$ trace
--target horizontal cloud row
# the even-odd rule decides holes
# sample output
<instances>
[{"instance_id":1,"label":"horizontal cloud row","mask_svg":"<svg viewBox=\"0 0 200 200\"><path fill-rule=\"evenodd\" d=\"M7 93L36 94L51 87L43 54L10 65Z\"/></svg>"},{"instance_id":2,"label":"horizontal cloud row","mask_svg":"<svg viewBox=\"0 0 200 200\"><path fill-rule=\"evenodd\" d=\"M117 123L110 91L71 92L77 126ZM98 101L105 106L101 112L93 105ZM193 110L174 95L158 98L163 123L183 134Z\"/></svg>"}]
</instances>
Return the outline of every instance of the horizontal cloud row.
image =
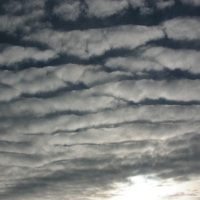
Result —
<instances>
[{"instance_id":1,"label":"horizontal cloud row","mask_svg":"<svg viewBox=\"0 0 200 200\"><path fill-rule=\"evenodd\" d=\"M43 68L30 68L17 72L4 70L0 75L1 91L5 93L0 98L1 101L8 101L12 99L17 98L23 94L36 94L48 92L54 92L59 89L68 90L68 89L73 90L73 85L84 84L88 87L92 87L92 86L104 83L111 81L116 81L121 79L121 78L130 76L130 74L125 72L119 72L121 71L109 73L103 70L102 66L84 65L79 65L67 64L69 65L64 65L52 67L50 66ZM83 87L79 89L84 89Z\"/></svg>"},{"instance_id":2,"label":"horizontal cloud row","mask_svg":"<svg viewBox=\"0 0 200 200\"><path fill-rule=\"evenodd\" d=\"M96 112L102 109L115 108L116 106L120 106L125 105L129 102L134 102L134 103L143 101L147 99L153 100L157 100L161 99L180 102L200 101L199 91L200 80L192 80L182 79L184 80L162 81L145 80L135 81L127 81L113 82L105 84L95 86L89 89L86 89L82 91L77 90L77 91L66 92L65 94L61 94L57 96L46 99L38 98L19 100L10 103L6 105L2 104L1 108L1 112L0 116L5 116L36 115L44 115L52 113L57 113L65 111L75 112ZM12 95L17 95L14 89L7 88L9 89L2 88L2 91L4 100ZM41 89L40 85L40 81L37 87ZM45 89L48 89L48 81ZM30 89L34 92L34 86Z\"/></svg>"},{"instance_id":3,"label":"horizontal cloud row","mask_svg":"<svg viewBox=\"0 0 200 200\"><path fill-rule=\"evenodd\" d=\"M128 26L121 26L103 29L92 29L84 31L73 31L69 32L53 31L49 29L42 30L30 35L25 37L24 40L29 41L36 41L48 45L52 48L58 53L64 53L70 55L77 56L84 59L87 59L92 56L96 56L104 54L106 51L117 48L126 48L133 49L138 46L144 44L150 40L155 40L163 37L164 35L163 31L158 27L133 26L126 25Z\"/></svg>"},{"instance_id":4,"label":"horizontal cloud row","mask_svg":"<svg viewBox=\"0 0 200 200\"><path fill-rule=\"evenodd\" d=\"M147 15L151 14L156 10L160 10L165 9L171 7L175 5L176 1L172 0L167 0L154 1L150 2L147 0L110 0L112 1L100 0L94 1L90 0L86 0L84 5L81 1L75 0L77 1L67 1L69 2L62 1L58 1L57 6L56 4L53 10L54 14L63 20L70 21L74 21L78 19L83 13L88 17L105 18L107 17L125 12L129 8L137 9L138 7L140 10L140 14L143 15ZM199 6L198 0L191 0L193 1L185 0L181 0L181 3L188 5Z\"/></svg>"},{"instance_id":5,"label":"horizontal cloud row","mask_svg":"<svg viewBox=\"0 0 200 200\"><path fill-rule=\"evenodd\" d=\"M199 51L191 50L175 50L167 48L161 47L146 47L141 53L141 55L124 57L112 58L107 59L105 63L106 66L112 69L117 70L121 70L133 72L133 73L153 71L161 71L165 69L173 70L176 69L184 70L192 73L196 74L200 73L200 68L199 70L198 64L200 61L200 55Z\"/></svg>"},{"instance_id":6,"label":"horizontal cloud row","mask_svg":"<svg viewBox=\"0 0 200 200\"><path fill-rule=\"evenodd\" d=\"M194 80L196 81L191 80L161 81L145 80L142 80L138 81L123 81L116 83L109 83L105 85L95 86L97 87L92 88L92 91L100 95L105 95L112 96L129 101L138 102L145 99L157 99L161 98L178 101L190 101L195 100L199 101L200 100L198 96L199 92L199 84L200 84L199 80Z\"/></svg>"},{"instance_id":7,"label":"horizontal cloud row","mask_svg":"<svg viewBox=\"0 0 200 200\"><path fill-rule=\"evenodd\" d=\"M199 106L168 106L158 105L156 106L139 106L130 107L132 106L123 107L113 110L106 110L101 112L88 114L83 116L81 115L76 115L72 113L68 115L59 115L51 117L41 118L31 118L26 117L17 119L15 118L9 118L6 120L2 120L1 125L2 131L2 136L8 137L4 134L8 133L17 134L53 134L61 132L68 132L97 127L101 127L114 126L120 124L145 121L150 123L167 122L172 121L176 122L185 121L199 121Z\"/></svg>"},{"instance_id":8,"label":"horizontal cloud row","mask_svg":"<svg viewBox=\"0 0 200 200\"><path fill-rule=\"evenodd\" d=\"M26 61L31 59L34 61L47 61L56 57L57 56L54 51L51 50L41 51L35 48L31 48L31 47L26 48L19 46L9 46L11 47L7 47L2 53L1 51L0 60L0 65L7 65L7 66L11 65L15 63Z\"/></svg>"}]
</instances>

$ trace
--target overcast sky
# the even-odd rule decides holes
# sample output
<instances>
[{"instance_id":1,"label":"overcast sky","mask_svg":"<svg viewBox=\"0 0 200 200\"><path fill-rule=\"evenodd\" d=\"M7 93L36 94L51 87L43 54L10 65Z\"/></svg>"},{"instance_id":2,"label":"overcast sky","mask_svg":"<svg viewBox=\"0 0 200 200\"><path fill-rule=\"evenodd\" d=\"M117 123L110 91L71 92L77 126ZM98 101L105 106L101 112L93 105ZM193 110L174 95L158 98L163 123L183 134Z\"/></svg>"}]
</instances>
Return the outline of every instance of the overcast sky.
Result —
<instances>
[{"instance_id":1,"label":"overcast sky","mask_svg":"<svg viewBox=\"0 0 200 200\"><path fill-rule=\"evenodd\" d=\"M200 0L0 0L0 200L115 200L150 199L154 200L175 199L200 200L200 64Z\"/></svg>"}]
</instances>

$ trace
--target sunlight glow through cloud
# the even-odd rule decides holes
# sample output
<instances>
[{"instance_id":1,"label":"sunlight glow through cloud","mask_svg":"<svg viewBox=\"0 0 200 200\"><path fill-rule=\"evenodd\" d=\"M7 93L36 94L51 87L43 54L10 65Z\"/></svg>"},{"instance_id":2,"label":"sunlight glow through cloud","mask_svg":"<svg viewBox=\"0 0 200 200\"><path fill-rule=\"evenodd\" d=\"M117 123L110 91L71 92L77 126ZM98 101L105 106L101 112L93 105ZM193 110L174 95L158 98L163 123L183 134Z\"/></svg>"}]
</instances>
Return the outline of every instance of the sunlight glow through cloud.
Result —
<instances>
[{"instance_id":1,"label":"sunlight glow through cloud","mask_svg":"<svg viewBox=\"0 0 200 200\"><path fill-rule=\"evenodd\" d=\"M193 198L199 198L200 196L197 196L190 193L191 191L195 191L195 187L197 190L197 185L200 184L200 180L199 182L190 182L182 183L174 182L173 180L169 180L165 182L162 182L158 180L160 179L155 179L152 177L148 176L144 176L140 175L142 176L137 176L130 178L129 179L129 184L117 184L115 194L116 196L109 199L110 200L139 200L137 199L144 200L155 200L176 199L187 199L188 197Z\"/></svg>"}]
</instances>

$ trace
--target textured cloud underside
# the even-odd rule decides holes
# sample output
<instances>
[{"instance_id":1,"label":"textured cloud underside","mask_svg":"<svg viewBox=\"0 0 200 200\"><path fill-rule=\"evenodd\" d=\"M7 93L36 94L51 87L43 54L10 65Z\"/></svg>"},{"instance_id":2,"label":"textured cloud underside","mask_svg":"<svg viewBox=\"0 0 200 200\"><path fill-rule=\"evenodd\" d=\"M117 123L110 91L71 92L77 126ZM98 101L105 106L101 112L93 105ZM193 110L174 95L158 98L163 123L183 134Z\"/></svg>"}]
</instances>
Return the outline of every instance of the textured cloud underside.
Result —
<instances>
[{"instance_id":1,"label":"textured cloud underside","mask_svg":"<svg viewBox=\"0 0 200 200\"><path fill-rule=\"evenodd\" d=\"M115 200L115 196L123 189L134 187L142 183L130 182L136 177L143 177L146 183L153 178L156 182L155 191L167 187L173 188L166 191L164 196L157 195L153 200L176 199L186 199L191 200L199 198L200 156L200 66L200 4L198 0L162 0L158 1L138 0L60 0L56 1L46 0L27 1L23 0L10 0L0 2L0 143L0 199L5 200L58 200L62 199L73 200L99 200L106 199ZM132 193L130 198L143 199L143 194ZM149 192L144 184L140 189ZM128 199L127 195L122 197L118 200Z\"/></svg>"}]
</instances>

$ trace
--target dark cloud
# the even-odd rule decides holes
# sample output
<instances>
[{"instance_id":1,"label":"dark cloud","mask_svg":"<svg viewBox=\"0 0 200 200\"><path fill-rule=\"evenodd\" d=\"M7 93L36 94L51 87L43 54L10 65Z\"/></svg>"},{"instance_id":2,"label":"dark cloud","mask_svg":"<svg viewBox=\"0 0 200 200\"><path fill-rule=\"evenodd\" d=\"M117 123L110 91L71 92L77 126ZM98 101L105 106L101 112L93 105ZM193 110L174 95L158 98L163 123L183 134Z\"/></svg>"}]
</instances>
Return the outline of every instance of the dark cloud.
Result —
<instances>
[{"instance_id":1,"label":"dark cloud","mask_svg":"<svg viewBox=\"0 0 200 200\"><path fill-rule=\"evenodd\" d=\"M186 199L191 200L200 196L199 183L200 150L199 146L200 138L200 91L200 72L199 68L200 56L200 4L198 0L161 0L157 1L141 0L71 0L67 1L39 0L34 1L16 0L2 1L0 5L0 192L0 198L7 200L63 199L90 200L108 199L112 200L133 199Z\"/></svg>"}]
</instances>

